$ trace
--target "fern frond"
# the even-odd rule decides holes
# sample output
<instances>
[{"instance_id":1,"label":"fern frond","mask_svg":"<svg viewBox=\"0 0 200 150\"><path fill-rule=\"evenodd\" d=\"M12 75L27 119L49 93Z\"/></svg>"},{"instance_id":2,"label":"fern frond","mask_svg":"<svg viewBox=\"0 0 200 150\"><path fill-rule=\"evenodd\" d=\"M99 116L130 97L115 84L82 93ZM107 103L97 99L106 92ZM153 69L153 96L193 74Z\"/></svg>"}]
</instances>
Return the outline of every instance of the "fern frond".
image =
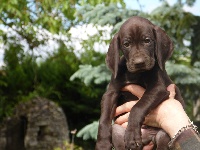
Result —
<instances>
[{"instance_id":1,"label":"fern frond","mask_svg":"<svg viewBox=\"0 0 200 150\"><path fill-rule=\"evenodd\" d=\"M98 121L94 121L93 123L89 124L84 127L77 133L77 137L82 137L84 141L85 140L92 139L96 140L97 139L98 125L99 125Z\"/></svg>"},{"instance_id":2,"label":"fern frond","mask_svg":"<svg viewBox=\"0 0 200 150\"><path fill-rule=\"evenodd\" d=\"M111 75L109 70L107 68L105 64L101 64L101 65L93 67L92 65L81 65L79 66L79 70L76 71L70 78L71 81L75 80L76 78L79 79L87 85L92 84L90 83L100 84L104 82L106 82L110 81L110 79Z\"/></svg>"}]
</instances>

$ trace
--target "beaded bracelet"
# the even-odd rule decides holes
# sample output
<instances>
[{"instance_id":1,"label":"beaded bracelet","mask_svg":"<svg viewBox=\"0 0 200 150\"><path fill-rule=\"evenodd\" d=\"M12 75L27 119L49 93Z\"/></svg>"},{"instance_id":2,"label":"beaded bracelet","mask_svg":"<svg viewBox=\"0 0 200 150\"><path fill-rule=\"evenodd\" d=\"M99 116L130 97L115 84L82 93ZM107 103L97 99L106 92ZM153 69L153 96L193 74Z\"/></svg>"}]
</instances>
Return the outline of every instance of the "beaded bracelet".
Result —
<instances>
[{"instance_id":1,"label":"beaded bracelet","mask_svg":"<svg viewBox=\"0 0 200 150\"><path fill-rule=\"evenodd\" d=\"M192 129L197 133L195 134L199 134L199 132L197 130L197 126L193 124L193 122L189 120L189 122L190 124L184 127L183 127L179 130L178 131L172 138L170 142L169 141L168 145L170 149L172 145L175 140L180 134L186 130L191 129Z\"/></svg>"}]
</instances>

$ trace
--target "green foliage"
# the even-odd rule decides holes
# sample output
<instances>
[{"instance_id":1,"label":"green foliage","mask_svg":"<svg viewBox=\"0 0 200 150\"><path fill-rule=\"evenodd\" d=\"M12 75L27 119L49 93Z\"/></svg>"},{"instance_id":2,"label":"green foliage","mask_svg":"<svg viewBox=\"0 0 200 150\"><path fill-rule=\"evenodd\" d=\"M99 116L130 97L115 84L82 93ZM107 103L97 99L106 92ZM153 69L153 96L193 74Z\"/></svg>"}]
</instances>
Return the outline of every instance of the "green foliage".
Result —
<instances>
[{"instance_id":1,"label":"green foliage","mask_svg":"<svg viewBox=\"0 0 200 150\"><path fill-rule=\"evenodd\" d=\"M117 31L123 22L128 18L135 15L145 16L148 15L144 13L137 10L132 10L126 9L116 4L111 4L107 6L106 6L103 4L97 4L99 5L95 6L86 5L82 7L77 11L76 16L77 16L86 23L91 23L96 25L105 26L107 25L114 26L113 33Z\"/></svg>"},{"instance_id":2,"label":"green foliage","mask_svg":"<svg viewBox=\"0 0 200 150\"><path fill-rule=\"evenodd\" d=\"M169 75L173 78L175 83L177 84L184 85L193 85L198 87L200 84L200 68L199 66L200 62L196 62L193 67L191 65L190 67L182 64L177 64L170 62L169 62L166 64L166 68Z\"/></svg>"},{"instance_id":3,"label":"green foliage","mask_svg":"<svg viewBox=\"0 0 200 150\"><path fill-rule=\"evenodd\" d=\"M97 4L102 4L109 5L111 3L117 3L123 5L121 6L125 6L125 4L123 0L94 0L96 1L92 0L81 0L80 3L81 1L81 6L83 6L89 4L92 6L99 5Z\"/></svg>"},{"instance_id":4,"label":"green foliage","mask_svg":"<svg viewBox=\"0 0 200 150\"><path fill-rule=\"evenodd\" d=\"M73 0L68 1L62 0L56 1L58 0L39 0L35 1L23 0L15 1L17 0L2 0L0 7L0 25L1 23L0 32L1 42L5 51L4 54L4 60L5 66L1 70L0 86L1 100L0 118L9 114L11 114L13 106L20 101L27 100L32 97L39 95L50 98L60 103L65 105L65 107L69 107L76 106L73 101L73 97L80 97L83 93L82 99L87 99L89 95L95 98L101 90L92 90L92 88L87 88L80 83L76 82L73 83L69 81L69 77L74 73L81 61L74 55L73 50L67 44L71 42L70 36L68 32L73 25L77 24L77 20L74 15L76 11L77 7L79 7L85 2L89 4L94 2L89 0L86 1L81 0L77 1ZM62 50L58 52L54 49L55 53L49 55L45 50L41 48L47 45L49 40L53 40L56 44L61 43ZM43 56L39 55L37 51L42 51L47 54L48 59L44 60ZM107 0L105 2L101 1L107 5L113 1ZM64 102L63 97L70 97L67 102ZM74 92L78 86L82 86L78 92ZM38 62L38 58L43 59L39 66ZM82 105L82 110L86 110L87 106ZM114 1L123 4L121 0ZM74 107L74 110L70 112L75 112L76 107ZM99 55L96 53L92 53L92 55ZM89 61L83 59L83 62ZM61 37L65 36L65 38Z\"/></svg>"},{"instance_id":5,"label":"green foliage","mask_svg":"<svg viewBox=\"0 0 200 150\"><path fill-rule=\"evenodd\" d=\"M187 105L187 111L191 118L193 117L191 109L192 109L192 103L199 98L200 80L200 63L198 62L195 63L194 66L189 66L181 64L176 64L172 62L167 62L166 65L166 69L171 78L174 82L180 89L183 97Z\"/></svg>"},{"instance_id":6,"label":"green foliage","mask_svg":"<svg viewBox=\"0 0 200 150\"><path fill-rule=\"evenodd\" d=\"M190 27L193 25L197 22L194 16L190 13L184 11L182 7L178 4L176 4L173 6L171 6L167 3L163 3L161 6L152 11L150 18L154 21L154 23L161 27L167 31L167 33L173 41L174 43L174 48L175 50L173 55L173 59L177 61L177 62L181 61L183 56L187 58L190 58L191 54L191 51L185 43L191 41L191 39L193 35L194 30Z\"/></svg>"},{"instance_id":7,"label":"green foliage","mask_svg":"<svg viewBox=\"0 0 200 150\"><path fill-rule=\"evenodd\" d=\"M69 50L62 42L58 50L56 51L47 58L46 61L40 63L37 76L37 81L36 91L38 91L38 94L43 96L46 97L53 99L61 100L62 99L61 95L61 89L66 88L66 84L64 83L68 82L68 79L73 72L77 69L79 62L76 57L74 53ZM37 88L38 85L39 88Z\"/></svg>"},{"instance_id":8,"label":"green foliage","mask_svg":"<svg viewBox=\"0 0 200 150\"><path fill-rule=\"evenodd\" d=\"M96 140L97 139L97 135L98 127L99 123L96 121L94 121L94 122L87 125L83 128L77 133L77 137L82 137L84 141L85 140L92 139Z\"/></svg>"},{"instance_id":9,"label":"green foliage","mask_svg":"<svg viewBox=\"0 0 200 150\"><path fill-rule=\"evenodd\" d=\"M198 16L195 17L196 21L196 25L195 23L192 27L194 32L193 31L193 35L191 39L191 43L190 48L192 49L192 53L191 58L192 64L200 59L200 41L199 43L200 39L200 35L199 37L200 33L200 27L199 29L200 23L200 17Z\"/></svg>"},{"instance_id":10,"label":"green foliage","mask_svg":"<svg viewBox=\"0 0 200 150\"><path fill-rule=\"evenodd\" d=\"M109 71L105 65L103 64L100 65L95 67L94 67L90 65L81 65L79 66L79 70L74 73L70 78L71 82L72 81L77 78L80 79L81 79L81 81L85 83L87 86L94 82L96 84L101 84L105 82L106 82L107 84L110 79L111 75Z\"/></svg>"},{"instance_id":11,"label":"green foliage","mask_svg":"<svg viewBox=\"0 0 200 150\"><path fill-rule=\"evenodd\" d=\"M35 74L35 69L37 69L37 64L36 66L35 58L30 56L30 55L25 56L23 53L23 49L18 45L10 45L12 46L8 47L10 49L5 49L5 54L4 61L6 65L3 70L2 68L1 81L0 87L1 99L1 107L0 112L1 110L0 116L1 120L4 116L10 115L14 106L14 105L23 100L23 96L27 95L33 89Z\"/></svg>"},{"instance_id":12,"label":"green foliage","mask_svg":"<svg viewBox=\"0 0 200 150\"><path fill-rule=\"evenodd\" d=\"M1 3L0 11L1 17L0 19L1 23L10 27L14 26L21 27L26 26L31 24L34 26L39 26L48 30L52 32L57 32L57 33L64 29L68 29L70 24L67 25L66 22L67 20L70 21L75 19L73 15L74 14L76 9L75 8L76 1L72 0L70 1L58 0L60 1L54 0L36 0L38 1L18 0L19 1L13 0L8 1L6 0L2 0Z\"/></svg>"},{"instance_id":13,"label":"green foliage","mask_svg":"<svg viewBox=\"0 0 200 150\"><path fill-rule=\"evenodd\" d=\"M63 145L59 147L54 148L54 150L72 150L72 146L73 148L73 150L83 150L83 148L72 143L71 144L66 141L62 143L64 144Z\"/></svg>"}]
</instances>

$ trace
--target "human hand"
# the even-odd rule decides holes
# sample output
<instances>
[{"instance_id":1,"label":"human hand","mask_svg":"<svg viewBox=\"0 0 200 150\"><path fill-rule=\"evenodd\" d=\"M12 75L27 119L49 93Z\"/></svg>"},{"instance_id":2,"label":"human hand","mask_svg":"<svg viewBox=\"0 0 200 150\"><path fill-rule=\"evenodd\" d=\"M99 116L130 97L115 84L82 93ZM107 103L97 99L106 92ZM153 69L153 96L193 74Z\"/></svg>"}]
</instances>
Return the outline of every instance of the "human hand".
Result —
<instances>
[{"instance_id":1,"label":"human hand","mask_svg":"<svg viewBox=\"0 0 200 150\"><path fill-rule=\"evenodd\" d=\"M151 126L156 127L162 128L164 130L168 133L170 137L173 137L179 129L185 126L190 124L188 120L190 120L189 119L182 106L180 102L174 99L175 93L175 86L176 85L172 84L167 87L167 89L170 93L169 98L163 102L155 109L150 112L145 118L144 124ZM127 127L129 114L132 107L138 102L136 101L130 101L118 107L117 107L115 116L125 113L127 113L121 116L116 119L115 123L120 125L125 128ZM122 90L130 92L136 96L140 99L144 93L145 89L137 85L135 85L131 84L124 87Z\"/></svg>"}]
</instances>

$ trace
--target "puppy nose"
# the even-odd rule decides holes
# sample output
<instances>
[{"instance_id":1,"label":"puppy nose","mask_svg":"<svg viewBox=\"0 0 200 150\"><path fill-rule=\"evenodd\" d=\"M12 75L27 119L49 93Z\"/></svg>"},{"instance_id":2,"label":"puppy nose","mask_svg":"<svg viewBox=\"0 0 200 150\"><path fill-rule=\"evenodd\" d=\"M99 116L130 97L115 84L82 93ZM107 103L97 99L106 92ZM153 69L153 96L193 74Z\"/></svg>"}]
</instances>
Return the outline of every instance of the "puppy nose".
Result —
<instances>
[{"instance_id":1,"label":"puppy nose","mask_svg":"<svg viewBox=\"0 0 200 150\"><path fill-rule=\"evenodd\" d=\"M134 61L135 66L140 67L144 66L145 64L145 62L143 58L136 58Z\"/></svg>"}]
</instances>

